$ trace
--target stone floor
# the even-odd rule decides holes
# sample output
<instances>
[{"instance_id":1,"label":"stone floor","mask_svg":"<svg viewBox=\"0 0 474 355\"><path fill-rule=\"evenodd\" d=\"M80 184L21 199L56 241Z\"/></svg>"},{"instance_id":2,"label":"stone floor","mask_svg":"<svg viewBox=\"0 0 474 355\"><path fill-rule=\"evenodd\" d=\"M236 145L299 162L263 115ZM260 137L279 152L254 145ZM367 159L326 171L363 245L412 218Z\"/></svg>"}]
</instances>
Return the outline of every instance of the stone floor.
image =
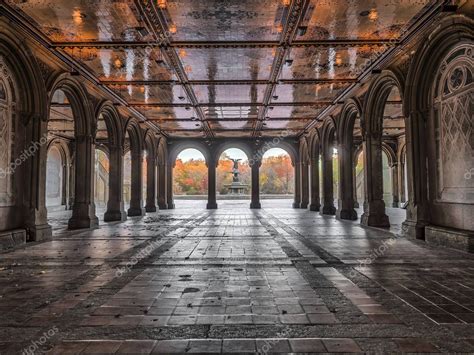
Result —
<instances>
[{"instance_id":1,"label":"stone floor","mask_svg":"<svg viewBox=\"0 0 474 355\"><path fill-rule=\"evenodd\" d=\"M219 201L219 211L206 211L202 201L177 201L177 209L150 214L142 218L132 218L124 223L103 224L99 230L72 233L64 231L65 212L53 214L51 219L55 225L55 239L49 242L33 244L0 254L0 354L26 353L75 354L112 353L274 353L365 352L376 353L399 352L449 352L474 353L474 256L451 250L432 247L421 242L403 239L387 231L363 228L354 222L343 222L308 211L291 209L291 200L263 200L263 210L250 210L246 201Z\"/></svg>"}]
</instances>

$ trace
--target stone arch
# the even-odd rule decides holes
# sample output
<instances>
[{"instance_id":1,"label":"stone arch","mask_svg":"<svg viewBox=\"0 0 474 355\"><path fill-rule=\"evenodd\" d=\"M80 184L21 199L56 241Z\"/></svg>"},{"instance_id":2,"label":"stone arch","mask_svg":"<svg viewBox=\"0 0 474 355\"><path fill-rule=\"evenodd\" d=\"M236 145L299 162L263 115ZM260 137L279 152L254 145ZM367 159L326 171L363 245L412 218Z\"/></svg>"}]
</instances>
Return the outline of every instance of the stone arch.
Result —
<instances>
[{"instance_id":1,"label":"stone arch","mask_svg":"<svg viewBox=\"0 0 474 355\"><path fill-rule=\"evenodd\" d=\"M370 85L365 97L361 122L364 150L364 189L365 193L364 212L361 218L361 223L365 225L385 228L390 226L389 218L385 212L385 204L383 198L382 150L383 124L386 102L394 87L398 89L401 98L404 98L405 81L400 72L387 69L383 71L374 78Z\"/></svg>"},{"instance_id":2,"label":"stone arch","mask_svg":"<svg viewBox=\"0 0 474 355\"><path fill-rule=\"evenodd\" d=\"M299 155L299 160L304 163L309 164L310 160L309 148L308 147L309 143L308 142L309 138L305 136L300 140Z\"/></svg>"},{"instance_id":3,"label":"stone arch","mask_svg":"<svg viewBox=\"0 0 474 355\"><path fill-rule=\"evenodd\" d=\"M96 108L94 117L96 122L97 122L101 114L106 124L108 136L108 146L115 146L122 145L124 137L123 136L124 131L123 122L120 114L117 109L112 102L107 100L103 100ZM97 126L97 124L94 125Z\"/></svg>"},{"instance_id":4,"label":"stone arch","mask_svg":"<svg viewBox=\"0 0 474 355\"><path fill-rule=\"evenodd\" d=\"M98 219L95 214L94 193L94 166L96 121L92 104L87 91L83 84L77 80L68 73L59 73L50 77L46 84L48 95L48 109L50 106L56 91L61 90L66 96L71 107L74 123L75 161L75 177L73 213L71 218L68 223L69 229L94 228L98 226Z\"/></svg>"},{"instance_id":5,"label":"stone arch","mask_svg":"<svg viewBox=\"0 0 474 355\"><path fill-rule=\"evenodd\" d=\"M328 116L324 121L321 130L321 145L322 167L322 195L323 205L321 210L321 214L333 215L337 212L334 203L334 189L333 158L333 147L335 147L337 143L337 132L334 116Z\"/></svg>"},{"instance_id":6,"label":"stone arch","mask_svg":"<svg viewBox=\"0 0 474 355\"><path fill-rule=\"evenodd\" d=\"M124 129L124 138L128 134L130 142L129 148L131 152L135 152L135 153L143 151L144 147L144 137L140 126L137 120L133 118L129 118L126 123Z\"/></svg>"},{"instance_id":7,"label":"stone arch","mask_svg":"<svg viewBox=\"0 0 474 355\"><path fill-rule=\"evenodd\" d=\"M384 142L382 142L382 150L384 151L388 158L388 163L391 168L397 161L397 155L396 153L390 145Z\"/></svg>"},{"instance_id":8,"label":"stone arch","mask_svg":"<svg viewBox=\"0 0 474 355\"><path fill-rule=\"evenodd\" d=\"M204 144L200 142L194 141L184 141L173 144L169 150L169 156L168 163L172 169L175 166L177 157L183 150L188 149L195 149L199 151L204 157L207 165L211 160L211 154L209 148Z\"/></svg>"},{"instance_id":9,"label":"stone arch","mask_svg":"<svg viewBox=\"0 0 474 355\"><path fill-rule=\"evenodd\" d=\"M269 142L264 143L257 154L259 157L261 159L267 151L273 148L280 148L286 152L290 156L292 163L294 167L299 158L299 153L296 147L288 142L282 140L278 138L273 140Z\"/></svg>"},{"instance_id":10,"label":"stone arch","mask_svg":"<svg viewBox=\"0 0 474 355\"><path fill-rule=\"evenodd\" d=\"M47 98L45 86L39 65L29 48L25 44L26 40L16 32L11 24L5 17L0 20L0 57L8 71L16 88L15 105L12 123L17 130L13 148L11 152L14 157L19 156L23 150L34 146L35 151L30 158L16 170L18 174L13 175L12 187L16 192L15 204L0 208L0 231L6 231L23 228L26 232L28 240L42 240L50 237L52 233L46 218L45 196L43 186L46 166L45 161L47 153L46 146L46 138ZM27 146L31 142L41 143L40 147L36 144ZM28 179L18 178L16 176L30 177Z\"/></svg>"},{"instance_id":11,"label":"stone arch","mask_svg":"<svg viewBox=\"0 0 474 355\"><path fill-rule=\"evenodd\" d=\"M48 142L47 149L47 158L50 151L53 147L59 152L61 158L62 168L61 194L61 205L65 205L65 208L68 209L69 201L69 193L71 189L69 176L70 176L70 168L72 157L70 150L67 144L64 140L58 138L54 138Z\"/></svg>"},{"instance_id":12,"label":"stone arch","mask_svg":"<svg viewBox=\"0 0 474 355\"><path fill-rule=\"evenodd\" d=\"M361 119L361 124L363 136L368 135L382 135L383 129L383 119L384 111L387 99L394 86L399 90L401 98L404 98L405 80L398 71L387 70L383 70L381 74L377 75L370 85L365 97Z\"/></svg>"},{"instance_id":13,"label":"stone arch","mask_svg":"<svg viewBox=\"0 0 474 355\"><path fill-rule=\"evenodd\" d=\"M48 95L48 111L54 94L58 89L64 92L69 101L74 118L74 124L75 136L95 136L96 118L87 90L82 84L68 73L61 73L54 76L46 83Z\"/></svg>"},{"instance_id":14,"label":"stone arch","mask_svg":"<svg viewBox=\"0 0 474 355\"><path fill-rule=\"evenodd\" d=\"M309 152L310 158L312 161L316 159L319 160L320 150L321 139L320 135L320 131L316 128L315 127L311 134L309 142Z\"/></svg>"},{"instance_id":15,"label":"stone arch","mask_svg":"<svg viewBox=\"0 0 474 355\"><path fill-rule=\"evenodd\" d=\"M216 146L213 152L213 160L215 163L217 167L219 160L219 159L223 152L225 152L227 149L234 148L242 150L246 155L248 160L250 161L254 155L253 152L251 145L243 142L234 142L231 141L227 142L223 142Z\"/></svg>"},{"instance_id":16,"label":"stone arch","mask_svg":"<svg viewBox=\"0 0 474 355\"><path fill-rule=\"evenodd\" d=\"M407 158L408 192L407 221L403 225L403 233L421 239L425 239L425 228L429 235L432 228L426 226L434 222L441 226L461 229L474 230L472 218L453 220L446 217L451 215L468 216L474 214L472 204L444 203L432 203L433 197L429 195L436 190L436 174L432 176L436 169L436 158L434 133L436 124L434 103L436 86L445 61L455 49L465 45L472 45L474 37L474 20L463 15L456 14L447 17L436 24L412 58L407 77L407 85L404 95L404 105L405 115L408 119L407 124L407 143L406 154ZM447 240L455 240L452 235L446 232Z\"/></svg>"},{"instance_id":17,"label":"stone arch","mask_svg":"<svg viewBox=\"0 0 474 355\"><path fill-rule=\"evenodd\" d=\"M343 107L339 117L337 129L338 133L339 148L338 152L339 156L339 180L340 184L337 217L342 219L357 220L357 214L355 210L356 205L356 161L354 157L354 128L356 120L362 116L362 103L356 98L350 98Z\"/></svg>"}]
</instances>

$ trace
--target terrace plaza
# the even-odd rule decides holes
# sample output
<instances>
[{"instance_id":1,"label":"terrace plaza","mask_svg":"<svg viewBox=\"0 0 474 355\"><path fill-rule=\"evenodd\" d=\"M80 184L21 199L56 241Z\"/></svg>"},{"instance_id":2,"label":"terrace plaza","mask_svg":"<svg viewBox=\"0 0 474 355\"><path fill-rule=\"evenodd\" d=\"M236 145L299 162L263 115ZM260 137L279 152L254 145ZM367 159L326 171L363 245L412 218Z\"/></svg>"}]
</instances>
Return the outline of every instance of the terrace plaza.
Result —
<instances>
[{"instance_id":1,"label":"terrace plaza","mask_svg":"<svg viewBox=\"0 0 474 355\"><path fill-rule=\"evenodd\" d=\"M303 353L474 353L474 91L474 0L1 0L0 5L0 354ZM242 187L227 194L231 182Z\"/></svg>"}]
</instances>

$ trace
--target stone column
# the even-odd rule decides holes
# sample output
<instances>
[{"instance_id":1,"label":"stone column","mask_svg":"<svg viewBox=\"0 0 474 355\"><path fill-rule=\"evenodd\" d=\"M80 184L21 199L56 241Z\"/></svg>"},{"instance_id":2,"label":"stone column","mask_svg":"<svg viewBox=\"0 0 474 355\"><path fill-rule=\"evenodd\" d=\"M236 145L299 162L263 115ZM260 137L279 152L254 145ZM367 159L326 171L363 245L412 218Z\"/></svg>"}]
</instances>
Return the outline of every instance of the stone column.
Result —
<instances>
[{"instance_id":1,"label":"stone column","mask_svg":"<svg viewBox=\"0 0 474 355\"><path fill-rule=\"evenodd\" d=\"M399 203L400 201L399 197L400 193L399 187L400 185L398 179L398 172L399 168L398 163L394 163L391 167L392 185L392 197L393 195L392 207L397 208L399 207Z\"/></svg>"},{"instance_id":2,"label":"stone column","mask_svg":"<svg viewBox=\"0 0 474 355\"><path fill-rule=\"evenodd\" d=\"M311 194L311 201L309 209L312 211L320 211L320 194L319 163L319 156L312 159L310 167Z\"/></svg>"},{"instance_id":3,"label":"stone column","mask_svg":"<svg viewBox=\"0 0 474 355\"><path fill-rule=\"evenodd\" d=\"M89 135L82 135L75 137L75 197L71 218L68 224L69 229L94 228L98 226L98 219L95 214L94 193L94 175L95 153L95 146L93 138Z\"/></svg>"},{"instance_id":4,"label":"stone column","mask_svg":"<svg viewBox=\"0 0 474 355\"><path fill-rule=\"evenodd\" d=\"M37 150L30 159L26 160L24 164L19 168L21 173L16 176L23 175L25 201L23 205L24 209L25 226L28 231L27 241L40 241L52 238L52 229L47 220L46 197L47 143L47 120L41 119L41 117L29 117L28 126L25 133L25 142L38 142L39 144L35 144Z\"/></svg>"},{"instance_id":5,"label":"stone column","mask_svg":"<svg viewBox=\"0 0 474 355\"><path fill-rule=\"evenodd\" d=\"M339 171L339 187L338 208L336 214L337 219L357 220L357 214L354 208L354 164L353 162L354 158L352 143L352 139L343 138L342 139L344 143L340 144L338 149L339 157L338 161Z\"/></svg>"},{"instance_id":6,"label":"stone column","mask_svg":"<svg viewBox=\"0 0 474 355\"><path fill-rule=\"evenodd\" d=\"M143 150L139 149L131 149L131 192L130 207L128 210L128 216L142 216L146 213L143 207L143 202L142 198L143 192Z\"/></svg>"},{"instance_id":7,"label":"stone column","mask_svg":"<svg viewBox=\"0 0 474 355\"><path fill-rule=\"evenodd\" d=\"M167 188L167 208L170 209L174 209L175 207L173 193L173 166L170 164L166 166L167 176L166 182Z\"/></svg>"},{"instance_id":8,"label":"stone column","mask_svg":"<svg viewBox=\"0 0 474 355\"><path fill-rule=\"evenodd\" d=\"M216 209L218 208L216 198L216 162L211 158L210 157L207 166L208 164L208 196L207 209Z\"/></svg>"},{"instance_id":9,"label":"stone column","mask_svg":"<svg viewBox=\"0 0 474 355\"><path fill-rule=\"evenodd\" d=\"M322 202L323 204L320 211L321 215L335 215L336 209L334 205L334 201L333 170L333 152L332 145L323 144L322 151Z\"/></svg>"},{"instance_id":10,"label":"stone column","mask_svg":"<svg viewBox=\"0 0 474 355\"><path fill-rule=\"evenodd\" d=\"M261 161L254 161L252 165L251 166L251 201L250 208L253 209L261 209L259 184L260 183L259 178L259 170L261 165Z\"/></svg>"},{"instance_id":11,"label":"stone column","mask_svg":"<svg viewBox=\"0 0 474 355\"><path fill-rule=\"evenodd\" d=\"M67 158L66 158L62 165L62 178L63 176L61 183L61 205L65 207L66 211L68 208L67 206L68 202L68 182L69 176L68 172L69 168Z\"/></svg>"},{"instance_id":12,"label":"stone column","mask_svg":"<svg viewBox=\"0 0 474 355\"><path fill-rule=\"evenodd\" d=\"M309 173L308 169L309 167L307 162L301 162L301 199L300 208L305 209L308 207L309 201Z\"/></svg>"},{"instance_id":13,"label":"stone column","mask_svg":"<svg viewBox=\"0 0 474 355\"><path fill-rule=\"evenodd\" d=\"M109 198L107 204L107 210L104 216L104 221L108 222L111 221L125 221L127 217L124 206L123 195L123 183L124 173L123 152L123 148L119 146L109 146L109 157L110 161L109 180Z\"/></svg>"},{"instance_id":14,"label":"stone column","mask_svg":"<svg viewBox=\"0 0 474 355\"><path fill-rule=\"evenodd\" d=\"M383 200L383 179L382 156L382 149L381 134L375 134L372 136L368 133L363 141L364 161L364 181L365 191L364 212L361 218L361 225L389 228L390 227L389 218L385 213L385 204Z\"/></svg>"},{"instance_id":15,"label":"stone column","mask_svg":"<svg viewBox=\"0 0 474 355\"><path fill-rule=\"evenodd\" d=\"M408 194L407 198L408 202L407 211L407 219L402 225L402 234L408 237L419 239L424 239L425 233L425 226L429 224L429 210L427 200L426 144L426 122L429 115L429 111L420 112L415 111L410 114L409 124L406 127L406 154L407 174Z\"/></svg>"},{"instance_id":16,"label":"stone column","mask_svg":"<svg viewBox=\"0 0 474 355\"><path fill-rule=\"evenodd\" d=\"M69 183L68 202L68 210L72 210L73 208L74 203L75 185L75 159L76 161L75 154L75 145L71 143L70 153L71 151L71 160L69 164L69 175L68 173L69 178L68 185Z\"/></svg>"},{"instance_id":17,"label":"stone column","mask_svg":"<svg viewBox=\"0 0 474 355\"><path fill-rule=\"evenodd\" d=\"M295 171L294 178L295 185L294 192L294 197L293 208L300 208L301 200L301 164L300 162L296 162L294 167Z\"/></svg>"},{"instance_id":18,"label":"stone column","mask_svg":"<svg viewBox=\"0 0 474 355\"><path fill-rule=\"evenodd\" d=\"M146 204L145 208L146 212L156 212L157 210L155 202L156 198L156 157L151 154L147 154L147 183L146 194L147 192L146 200Z\"/></svg>"},{"instance_id":19,"label":"stone column","mask_svg":"<svg viewBox=\"0 0 474 355\"><path fill-rule=\"evenodd\" d=\"M163 210L168 208L167 203L167 178L166 165L162 163L161 162L158 166L158 205L159 209Z\"/></svg>"},{"instance_id":20,"label":"stone column","mask_svg":"<svg viewBox=\"0 0 474 355\"><path fill-rule=\"evenodd\" d=\"M354 208L359 208L360 206L358 201L357 190L357 169L356 171L358 161L357 160L358 156L353 153L353 168L352 166L353 172L352 171L353 179L353 192Z\"/></svg>"}]
</instances>

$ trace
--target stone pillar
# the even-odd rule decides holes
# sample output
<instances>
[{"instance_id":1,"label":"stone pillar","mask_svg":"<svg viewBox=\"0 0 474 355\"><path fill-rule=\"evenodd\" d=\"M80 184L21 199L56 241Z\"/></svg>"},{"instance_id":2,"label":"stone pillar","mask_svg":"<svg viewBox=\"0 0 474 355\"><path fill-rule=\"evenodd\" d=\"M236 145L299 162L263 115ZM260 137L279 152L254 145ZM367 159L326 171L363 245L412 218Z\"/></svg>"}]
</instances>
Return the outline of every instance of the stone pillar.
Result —
<instances>
[{"instance_id":1,"label":"stone pillar","mask_svg":"<svg viewBox=\"0 0 474 355\"><path fill-rule=\"evenodd\" d=\"M400 200L400 204L404 204L407 200L407 197L405 193L405 187L406 189L405 182L405 166L406 162L403 162L403 160L399 162L398 172L399 192Z\"/></svg>"},{"instance_id":2,"label":"stone pillar","mask_svg":"<svg viewBox=\"0 0 474 355\"><path fill-rule=\"evenodd\" d=\"M300 208L301 200L301 163L297 161L294 167L295 171L294 182L295 180L294 197L293 208Z\"/></svg>"},{"instance_id":3,"label":"stone pillar","mask_svg":"<svg viewBox=\"0 0 474 355\"><path fill-rule=\"evenodd\" d=\"M358 160L357 162L358 155L353 155L353 173L352 171L353 179L353 193L354 208L359 208L360 206L358 201L357 190L357 169L356 171Z\"/></svg>"},{"instance_id":4,"label":"stone pillar","mask_svg":"<svg viewBox=\"0 0 474 355\"><path fill-rule=\"evenodd\" d=\"M391 167L392 185L392 197L393 195L392 207L397 208L399 207L399 203L400 201L399 197L400 193L399 186L400 186L398 178L399 178L398 173L399 168L398 163L394 163Z\"/></svg>"},{"instance_id":5,"label":"stone pillar","mask_svg":"<svg viewBox=\"0 0 474 355\"><path fill-rule=\"evenodd\" d=\"M427 202L427 192L426 151L426 121L429 116L429 111L421 112L415 111L410 114L409 124L406 127L406 154L408 194L407 198L408 202L407 211L407 219L402 225L402 235L413 238L420 239L424 239L425 233L425 226L429 224L429 210Z\"/></svg>"},{"instance_id":6,"label":"stone pillar","mask_svg":"<svg viewBox=\"0 0 474 355\"><path fill-rule=\"evenodd\" d=\"M123 161L123 148L119 146L109 146L109 157L110 161L109 180L109 198L107 204L107 209L104 216L104 221L108 222L113 221L125 221L127 217L124 206L123 195L124 162Z\"/></svg>"},{"instance_id":7,"label":"stone pillar","mask_svg":"<svg viewBox=\"0 0 474 355\"><path fill-rule=\"evenodd\" d=\"M130 207L128 210L128 216L142 216L146 213L143 207L143 202L142 198L143 194L143 149L131 149L131 190Z\"/></svg>"},{"instance_id":8,"label":"stone pillar","mask_svg":"<svg viewBox=\"0 0 474 355\"><path fill-rule=\"evenodd\" d=\"M65 207L66 211L68 208L68 190L69 168L67 158L65 158L65 160L62 165L62 175L63 177L61 183L62 184L61 189L61 205Z\"/></svg>"},{"instance_id":9,"label":"stone pillar","mask_svg":"<svg viewBox=\"0 0 474 355\"><path fill-rule=\"evenodd\" d=\"M210 157L207 166L208 164L208 196L207 209L216 209L218 208L216 198L216 162L211 158Z\"/></svg>"},{"instance_id":10,"label":"stone pillar","mask_svg":"<svg viewBox=\"0 0 474 355\"><path fill-rule=\"evenodd\" d=\"M166 209L168 208L167 201L167 177L166 166L163 162L158 165L158 205L159 209Z\"/></svg>"},{"instance_id":11,"label":"stone pillar","mask_svg":"<svg viewBox=\"0 0 474 355\"><path fill-rule=\"evenodd\" d=\"M92 136L88 135L75 136L75 139L75 198L71 218L68 223L69 229L94 228L98 226L98 219L95 214L94 193L94 176L95 154L95 145Z\"/></svg>"},{"instance_id":12,"label":"stone pillar","mask_svg":"<svg viewBox=\"0 0 474 355\"><path fill-rule=\"evenodd\" d=\"M322 153L322 202L323 204L320 211L321 215L335 215L336 209L334 205L334 201L333 170L333 152L332 145L323 144Z\"/></svg>"},{"instance_id":13,"label":"stone pillar","mask_svg":"<svg viewBox=\"0 0 474 355\"><path fill-rule=\"evenodd\" d=\"M301 162L301 199L300 208L305 209L308 207L309 201L309 173L308 169L309 167L307 162Z\"/></svg>"},{"instance_id":14,"label":"stone pillar","mask_svg":"<svg viewBox=\"0 0 474 355\"><path fill-rule=\"evenodd\" d=\"M151 154L147 154L147 183L146 194L147 192L146 200L146 204L145 208L146 212L156 212L157 210L155 202L156 198L156 157Z\"/></svg>"},{"instance_id":15,"label":"stone pillar","mask_svg":"<svg viewBox=\"0 0 474 355\"><path fill-rule=\"evenodd\" d=\"M71 160L69 166L69 175L68 173L69 178L68 185L69 183L68 202L68 210L72 210L73 208L74 203L75 183L75 147L76 146L72 145L71 154Z\"/></svg>"},{"instance_id":16,"label":"stone pillar","mask_svg":"<svg viewBox=\"0 0 474 355\"><path fill-rule=\"evenodd\" d=\"M175 207L173 193L173 166L170 164L166 166L167 176L166 182L167 188L167 208L170 209L174 209Z\"/></svg>"},{"instance_id":17,"label":"stone pillar","mask_svg":"<svg viewBox=\"0 0 474 355\"><path fill-rule=\"evenodd\" d=\"M28 232L27 241L40 241L52 238L52 229L47 220L46 197L46 178L47 156L47 120L41 119L41 117L29 117L29 126L25 133L25 142L39 142L40 144L36 146L37 150L30 159L26 160L20 168L24 183L24 194L25 198L24 205L24 211L25 225Z\"/></svg>"},{"instance_id":18,"label":"stone pillar","mask_svg":"<svg viewBox=\"0 0 474 355\"><path fill-rule=\"evenodd\" d=\"M320 185L319 172L319 156L316 157L312 159L310 167L310 171L311 193L311 201L309 209L312 211L320 211L320 188L319 183Z\"/></svg>"},{"instance_id":19,"label":"stone pillar","mask_svg":"<svg viewBox=\"0 0 474 355\"><path fill-rule=\"evenodd\" d=\"M339 171L339 181L340 189L339 187L338 208L336 214L337 219L357 220L357 214L354 208L354 162L353 164L354 157L352 143L352 139L348 139L347 137L340 138L344 143L340 144L338 149L339 157L338 161Z\"/></svg>"},{"instance_id":20,"label":"stone pillar","mask_svg":"<svg viewBox=\"0 0 474 355\"><path fill-rule=\"evenodd\" d=\"M385 213L385 204L383 200L383 179L382 156L382 149L381 134L375 134L372 136L368 133L363 141L364 161L364 181L365 191L364 212L361 218L361 224L366 226L381 227L387 228L390 227L389 218Z\"/></svg>"},{"instance_id":21,"label":"stone pillar","mask_svg":"<svg viewBox=\"0 0 474 355\"><path fill-rule=\"evenodd\" d=\"M261 165L261 161L254 161L252 165L251 166L251 201L250 208L253 209L261 209L259 184L260 183L259 178L259 170Z\"/></svg>"}]
</instances>

